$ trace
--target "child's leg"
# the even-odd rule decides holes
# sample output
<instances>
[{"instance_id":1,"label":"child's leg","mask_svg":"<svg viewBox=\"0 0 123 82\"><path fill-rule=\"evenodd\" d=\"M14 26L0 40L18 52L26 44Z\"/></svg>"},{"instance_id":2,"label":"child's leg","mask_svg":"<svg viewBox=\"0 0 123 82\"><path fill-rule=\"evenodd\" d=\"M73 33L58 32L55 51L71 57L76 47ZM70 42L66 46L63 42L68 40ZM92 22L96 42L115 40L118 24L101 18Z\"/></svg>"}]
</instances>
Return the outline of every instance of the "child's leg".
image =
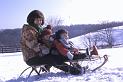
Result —
<instances>
[{"instance_id":1,"label":"child's leg","mask_svg":"<svg viewBox=\"0 0 123 82\"><path fill-rule=\"evenodd\" d=\"M75 54L73 60L82 59L86 58L86 56L87 58L86 53L78 53L80 54Z\"/></svg>"},{"instance_id":2,"label":"child's leg","mask_svg":"<svg viewBox=\"0 0 123 82\"><path fill-rule=\"evenodd\" d=\"M75 54L73 60L82 59L86 58L87 57L91 57L93 55L97 55L98 56L99 55L97 49L96 45L95 47L94 45L92 51L90 51L87 47L86 52L87 53L83 53Z\"/></svg>"}]
</instances>

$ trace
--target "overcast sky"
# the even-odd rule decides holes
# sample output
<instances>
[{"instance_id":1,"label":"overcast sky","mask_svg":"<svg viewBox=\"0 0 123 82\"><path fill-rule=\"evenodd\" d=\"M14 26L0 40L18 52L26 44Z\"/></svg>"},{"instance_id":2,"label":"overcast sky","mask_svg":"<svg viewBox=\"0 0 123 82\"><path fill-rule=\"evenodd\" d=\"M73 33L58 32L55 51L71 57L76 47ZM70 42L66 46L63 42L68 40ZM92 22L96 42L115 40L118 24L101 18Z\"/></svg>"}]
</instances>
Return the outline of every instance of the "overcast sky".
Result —
<instances>
[{"instance_id":1,"label":"overcast sky","mask_svg":"<svg viewBox=\"0 0 123 82\"><path fill-rule=\"evenodd\" d=\"M24 23L26 23L26 18L29 13L33 10L39 10L43 12L46 19L49 17L60 17L63 21L64 19L64 24L70 25L71 24L85 24L100 23L103 21L123 21L123 0L1 0L0 3L0 29L4 29L9 28L11 29L16 28L21 28Z\"/></svg>"}]
</instances>

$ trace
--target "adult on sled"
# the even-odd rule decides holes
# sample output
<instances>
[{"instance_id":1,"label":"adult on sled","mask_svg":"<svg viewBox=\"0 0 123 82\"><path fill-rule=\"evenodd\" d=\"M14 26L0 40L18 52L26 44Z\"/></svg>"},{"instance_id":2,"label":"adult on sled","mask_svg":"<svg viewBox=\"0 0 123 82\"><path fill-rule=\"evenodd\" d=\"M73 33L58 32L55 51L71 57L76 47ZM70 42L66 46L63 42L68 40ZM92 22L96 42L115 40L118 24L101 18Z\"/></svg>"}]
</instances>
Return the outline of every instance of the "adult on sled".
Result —
<instances>
[{"instance_id":1,"label":"adult on sled","mask_svg":"<svg viewBox=\"0 0 123 82\"><path fill-rule=\"evenodd\" d=\"M21 36L21 44L24 61L28 64L26 65L30 65L28 66L36 65L34 66L39 65L51 64L50 65L55 62L54 61L50 56L48 52L48 48L45 47L43 43L40 43L39 35L41 35L43 33L48 34L46 35L51 35L52 32L50 31L49 27L48 27L44 29L43 28L44 21L44 17L43 13L38 10L32 10L34 11L30 12L27 18L27 23L29 24L24 24L22 29ZM46 30L49 30L45 32L47 33L44 32L44 30Z\"/></svg>"}]
</instances>

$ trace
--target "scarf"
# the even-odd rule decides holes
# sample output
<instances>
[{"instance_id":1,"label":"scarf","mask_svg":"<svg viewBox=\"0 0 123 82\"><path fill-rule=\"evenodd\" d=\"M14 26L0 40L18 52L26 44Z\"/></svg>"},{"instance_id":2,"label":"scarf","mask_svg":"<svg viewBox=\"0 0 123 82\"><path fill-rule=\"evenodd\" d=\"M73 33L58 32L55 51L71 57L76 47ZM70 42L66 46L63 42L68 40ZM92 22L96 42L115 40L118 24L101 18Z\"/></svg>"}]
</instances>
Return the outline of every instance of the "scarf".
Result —
<instances>
[{"instance_id":1,"label":"scarf","mask_svg":"<svg viewBox=\"0 0 123 82\"><path fill-rule=\"evenodd\" d=\"M37 30L39 34L43 31L43 26L39 26L35 24L30 25L32 26Z\"/></svg>"}]
</instances>

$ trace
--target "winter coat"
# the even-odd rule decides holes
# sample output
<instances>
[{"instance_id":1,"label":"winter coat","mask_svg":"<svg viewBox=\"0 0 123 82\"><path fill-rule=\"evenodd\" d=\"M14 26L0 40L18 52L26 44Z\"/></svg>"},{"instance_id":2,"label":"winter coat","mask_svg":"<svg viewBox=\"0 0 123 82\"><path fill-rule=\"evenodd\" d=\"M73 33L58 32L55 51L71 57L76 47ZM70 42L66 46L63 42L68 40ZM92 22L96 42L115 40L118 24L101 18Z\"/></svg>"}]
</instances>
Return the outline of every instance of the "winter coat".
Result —
<instances>
[{"instance_id":1,"label":"winter coat","mask_svg":"<svg viewBox=\"0 0 123 82\"><path fill-rule=\"evenodd\" d=\"M43 47L39 42L38 44L38 39L37 38L39 33L38 32L35 28L29 25L24 24L21 32L21 45L23 57L25 62L26 62L30 59L32 58L41 55L39 56L43 56L45 55L41 53L42 50L40 49L45 49L44 45Z\"/></svg>"},{"instance_id":2,"label":"winter coat","mask_svg":"<svg viewBox=\"0 0 123 82\"><path fill-rule=\"evenodd\" d=\"M55 47L61 55L66 56L67 56L67 54L69 51L74 54L75 53L79 52L77 51L79 50L75 48L70 44L68 42L66 46L61 40L59 40L55 39L53 43Z\"/></svg>"},{"instance_id":3,"label":"winter coat","mask_svg":"<svg viewBox=\"0 0 123 82\"><path fill-rule=\"evenodd\" d=\"M56 40L54 40L54 45L58 51L61 55L66 56L68 51L70 51L68 49L64 47L64 46L60 41Z\"/></svg>"}]
</instances>

